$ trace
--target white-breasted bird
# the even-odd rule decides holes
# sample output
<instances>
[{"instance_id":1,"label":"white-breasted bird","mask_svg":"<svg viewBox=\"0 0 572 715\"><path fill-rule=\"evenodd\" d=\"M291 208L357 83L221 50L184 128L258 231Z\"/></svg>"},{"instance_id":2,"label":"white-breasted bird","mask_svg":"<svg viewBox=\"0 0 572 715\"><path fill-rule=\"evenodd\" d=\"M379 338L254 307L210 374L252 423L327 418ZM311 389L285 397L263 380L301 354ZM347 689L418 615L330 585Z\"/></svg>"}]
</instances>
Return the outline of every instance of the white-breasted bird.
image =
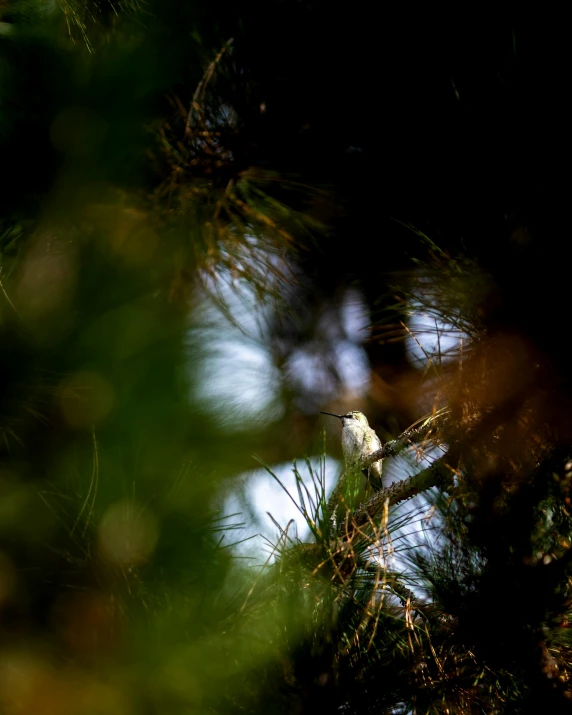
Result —
<instances>
[{"instance_id":1,"label":"white-breasted bird","mask_svg":"<svg viewBox=\"0 0 572 715\"><path fill-rule=\"evenodd\" d=\"M346 464L349 468L382 447L381 441L369 424L367 418L362 412L354 410L342 415L326 412L321 413L339 418L342 422L342 448ZM382 488L381 476L382 472L382 459L362 471L374 489L378 490Z\"/></svg>"}]
</instances>

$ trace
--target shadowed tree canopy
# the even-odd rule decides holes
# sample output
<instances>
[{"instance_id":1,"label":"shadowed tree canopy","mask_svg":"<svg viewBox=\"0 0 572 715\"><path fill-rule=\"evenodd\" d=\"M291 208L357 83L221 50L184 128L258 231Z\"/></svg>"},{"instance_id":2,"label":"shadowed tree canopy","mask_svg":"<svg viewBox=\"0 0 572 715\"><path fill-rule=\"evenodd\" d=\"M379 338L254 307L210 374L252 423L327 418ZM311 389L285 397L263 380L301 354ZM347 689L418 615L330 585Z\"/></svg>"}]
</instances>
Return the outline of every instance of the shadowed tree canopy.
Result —
<instances>
[{"instance_id":1,"label":"shadowed tree canopy","mask_svg":"<svg viewBox=\"0 0 572 715\"><path fill-rule=\"evenodd\" d=\"M241 2L0 0L0 513L0 704L6 713L249 713L515 713L568 711L571 697L570 580L572 439L570 363L566 337L569 311L567 40L555 21L520 8L473 13L287 0ZM306 532L273 520L276 536L249 566L240 543L245 522L262 523L253 503L229 514L255 467L254 451L276 480L272 498L296 501ZM362 463L342 465L339 430L320 437L320 409L338 414L362 409L383 441L384 488L374 491L362 482ZM280 465L294 461L290 494ZM247 391L241 369L245 360L255 377Z\"/></svg>"}]
</instances>

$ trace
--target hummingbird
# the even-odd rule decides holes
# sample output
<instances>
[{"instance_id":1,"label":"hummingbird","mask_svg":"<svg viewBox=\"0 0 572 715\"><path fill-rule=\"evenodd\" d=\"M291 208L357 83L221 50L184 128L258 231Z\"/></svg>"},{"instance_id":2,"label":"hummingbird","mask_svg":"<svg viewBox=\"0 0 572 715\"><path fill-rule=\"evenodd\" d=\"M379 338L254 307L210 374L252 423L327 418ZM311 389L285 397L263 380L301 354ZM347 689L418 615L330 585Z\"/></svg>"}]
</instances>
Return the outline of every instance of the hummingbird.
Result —
<instances>
[{"instance_id":1,"label":"hummingbird","mask_svg":"<svg viewBox=\"0 0 572 715\"><path fill-rule=\"evenodd\" d=\"M342 423L342 448L346 465L350 467L382 447L381 441L369 424L367 418L362 412L354 410L342 415L326 412L321 413L339 418ZM382 461L379 460L362 471L373 488L377 490L382 488L381 476L382 470Z\"/></svg>"}]
</instances>

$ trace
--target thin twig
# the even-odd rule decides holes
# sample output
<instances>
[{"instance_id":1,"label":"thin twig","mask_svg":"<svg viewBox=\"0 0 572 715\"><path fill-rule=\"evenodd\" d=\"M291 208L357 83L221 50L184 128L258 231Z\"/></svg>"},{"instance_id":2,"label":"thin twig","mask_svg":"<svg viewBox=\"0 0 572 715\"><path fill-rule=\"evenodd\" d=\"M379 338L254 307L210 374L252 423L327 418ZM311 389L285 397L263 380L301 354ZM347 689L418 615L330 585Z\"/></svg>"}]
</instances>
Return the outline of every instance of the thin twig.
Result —
<instances>
[{"instance_id":1,"label":"thin twig","mask_svg":"<svg viewBox=\"0 0 572 715\"><path fill-rule=\"evenodd\" d=\"M192 99L191 106L189 110L185 127L185 135L190 133L193 111L201 112L201 106L199 102L199 95L202 101L204 101L204 95L208 84L212 78L215 68L222 58L224 54L233 43L233 38L230 38L223 46L215 58L209 65L201 80L197 86Z\"/></svg>"}]
</instances>

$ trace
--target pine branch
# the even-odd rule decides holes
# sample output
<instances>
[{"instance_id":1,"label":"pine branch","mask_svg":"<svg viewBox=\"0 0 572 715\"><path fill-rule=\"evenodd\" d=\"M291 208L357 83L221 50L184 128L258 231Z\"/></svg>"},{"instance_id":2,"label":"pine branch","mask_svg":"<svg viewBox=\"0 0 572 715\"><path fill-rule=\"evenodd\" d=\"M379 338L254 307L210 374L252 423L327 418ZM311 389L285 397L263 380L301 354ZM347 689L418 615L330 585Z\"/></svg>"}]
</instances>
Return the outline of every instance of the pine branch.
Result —
<instances>
[{"instance_id":1,"label":"pine branch","mask_svg":"<svg viewBox=\"0 0 572 715\"><path fill-rule=\"evenodd\" d=\"M383 510L386 500L391 506L411 498L428 489L435 486L445 489L452 486L452 472L446 461L448 455L445 455L417 474L411 476L375 493L367 502L359 506L352 514L351 521L358 527L369 521Z\"/></svg>"},{"instance_id":2,"label":"pine branch","mask_svg":"<svg viewBox=\"0 0 572 715\"><path fill-rule=\"evenodd\" d=\"M418 441L422 438L427 436L430 431L442 424L448 414L449 409L444 409L439 411L436 415L432 415L420 424L414 425L405 431L395 439L385 443L380 449L372 453L366 458L360 462L359 468L364 469L383 458L396 456L412 445L414 441Z\"/></svg>"},{"instance_id":3,"label":"pine branch","mask_svg":"<svg viewBox=\"0 0 572 715\"><path fill-rule=\"evenodd\" d=\"M362 460L358 463L347 468L341 476L328 501L327 510L334 522L339 514L339 508L345 501L345 510L353 510L353 506L346 501L348 480L351 474L356 474L366 469L372 464L386 457L396 456L411 446L415 442L427 437L431 431L439 426L449 414L449 408L442 409L413 425L395 439L386 443L378 450ZM386 499L390 498L390 505L407 499L435 485L431 482L436 478L433 472L440 469L436 461L432 466L418 474L410 477L376 493L365 505L361 505L353 513L350 521L368 505L383 505ZM426 481L428 486L423 486Z\"/></svg>"}]
</instances>

